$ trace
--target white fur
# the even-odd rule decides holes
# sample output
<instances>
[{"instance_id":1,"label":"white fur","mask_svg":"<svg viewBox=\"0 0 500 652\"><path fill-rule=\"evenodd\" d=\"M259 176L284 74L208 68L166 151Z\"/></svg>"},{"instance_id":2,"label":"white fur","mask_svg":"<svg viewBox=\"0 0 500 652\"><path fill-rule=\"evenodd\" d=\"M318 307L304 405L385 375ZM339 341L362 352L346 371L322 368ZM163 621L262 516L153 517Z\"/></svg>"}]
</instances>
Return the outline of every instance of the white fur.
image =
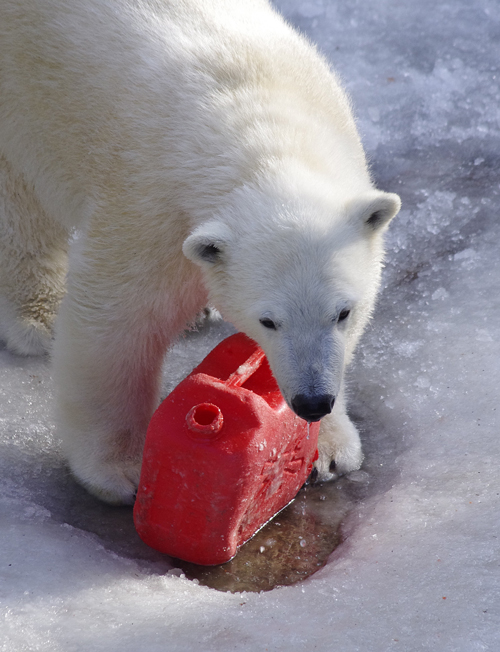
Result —
<instances>
[{"instance_id":1,"label":"white fur","mask_svg":"<svg viewBox=\"0 0 500 652\"><path fill-rule=\"evenodd\" d=\"M138 479L145 428L158 400L159 371L166 347L209 301L229 320L263 346L282 391L289 403L297 392L328 392L338 397L332 414L323 420L317 467L323 480L359 467L362 457L358 434L345 413L342 374L370 314L379 283L383 229L399 208L399 198L374 190L346 96L325 61L262 0L1 0L0 15L0 334L12 350L26 355L48 350L55 312L62 295L68 236L75 227L81 232L70 252L66 295L60 307L53 352L60 431L72 472L93 493L110 502L131 502ZM267 316L278 323L277 331L264 328L259 320ZM347 320L337 323L338 314L347 306L352 312ZM334 473L329 470L332 458L338 464Z\"/></svg>"}]
</instances>

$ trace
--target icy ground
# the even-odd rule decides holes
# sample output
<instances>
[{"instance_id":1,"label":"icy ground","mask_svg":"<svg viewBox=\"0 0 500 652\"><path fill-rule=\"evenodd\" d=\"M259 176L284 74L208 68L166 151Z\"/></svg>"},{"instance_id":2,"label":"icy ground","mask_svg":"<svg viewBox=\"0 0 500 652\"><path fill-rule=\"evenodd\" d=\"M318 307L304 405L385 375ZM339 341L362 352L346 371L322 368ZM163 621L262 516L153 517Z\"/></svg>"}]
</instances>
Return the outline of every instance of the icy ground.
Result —
<instances>
[{"instance_id":1,"label":"icy ground","mask_svg":"<svg viewBox=\"0 0 500 652\"><path fill-rule=\"evenodd\" d=\"M342 541L325 566L305 581L263 593L232 593L217 591L182 577L169 561L145 550L130 526L130 510L105 508L89 497L69 479L53 437L51 372L45 360L17 358L0 349L0 450L1 517L0 548L1 650L67 652L311 651L372 652L431 650L467 652L500 650L500 479L500 349L499 165L500 161L500 5L497 0L315 0L283 0L277 3L289 20L315 40L341 74L353 98L361 130L379 187L401 193L404 209L391 228L383 295L350 374L352 414L362 430L366 455L364 473L338 483L338 495L355 485L364 487L342 522ZM170 357L175 373L170 383L188 371L224 333L217 327L182 341ZM331 489L325 504L333 504Z\"/></svg>"}]
</instances>

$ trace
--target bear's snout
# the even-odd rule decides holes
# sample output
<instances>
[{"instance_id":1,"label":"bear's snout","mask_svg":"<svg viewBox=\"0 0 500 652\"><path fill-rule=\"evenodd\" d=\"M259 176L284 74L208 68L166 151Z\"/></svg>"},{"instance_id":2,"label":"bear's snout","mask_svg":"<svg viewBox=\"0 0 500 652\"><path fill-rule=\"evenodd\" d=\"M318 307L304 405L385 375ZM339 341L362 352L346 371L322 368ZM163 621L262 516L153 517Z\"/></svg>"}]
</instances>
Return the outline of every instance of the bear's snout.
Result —
<instances>
[{"instance_id":1,"label":"bear's snout","mask_svg":"<svg viewBox=\"0 0 500 652\"><path fill-rule=\"evenodd\" d=\"M333 408L335 400L334 396L330 394L315 396L309 396L302 394L297 394L291 401L292 408L297 415L308 422L314 422L318 421L328 414L330 414Z\"/></svg>"}]
</instances>

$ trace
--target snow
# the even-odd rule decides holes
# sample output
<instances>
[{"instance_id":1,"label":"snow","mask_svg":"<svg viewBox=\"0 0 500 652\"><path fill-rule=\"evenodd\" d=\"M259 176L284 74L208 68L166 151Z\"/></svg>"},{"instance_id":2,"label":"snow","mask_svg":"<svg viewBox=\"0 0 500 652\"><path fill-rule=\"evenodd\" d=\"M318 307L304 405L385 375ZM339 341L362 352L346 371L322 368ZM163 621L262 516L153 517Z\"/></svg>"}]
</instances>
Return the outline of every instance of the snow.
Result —
<instances>
[{"instance_id":1,"label":"snow","mask_svg":"<svg viewBox=\"0 0 500 652\"><path fill-rule=\"evenodd\" d=\"M312 537L326 530L333 551L325 566L303 581L264 592L230 593L203 586L204 578L189 580L177 564L146 548L135 534L129 508L110 508L92 499L69 478L54 437L50 367L45 359L15 357L0 349L0 607L4 619L0 629L0 651L115 651L125 652L333 650L371 652L431 650L466 652L500 649L500 479L499 399L500 394L499 207L500 175L500 6L496 0L454 0L448 3L402 0L310 1L284 0L275 3L290 21L311 37L340 73L352 97L374 175L380 187L401 193L404 209L390 228L383 294L350 374L351 412L362 431L366 456L363 469L331 486L313 489L294 503L288 533L300 555L314 549ZM213 324L182 339L169 356L164 392L172 388L229 331L228 326ZM286 558L285 539L269 535L257 541L249 559Z\"/></svg>"}]
</instances>

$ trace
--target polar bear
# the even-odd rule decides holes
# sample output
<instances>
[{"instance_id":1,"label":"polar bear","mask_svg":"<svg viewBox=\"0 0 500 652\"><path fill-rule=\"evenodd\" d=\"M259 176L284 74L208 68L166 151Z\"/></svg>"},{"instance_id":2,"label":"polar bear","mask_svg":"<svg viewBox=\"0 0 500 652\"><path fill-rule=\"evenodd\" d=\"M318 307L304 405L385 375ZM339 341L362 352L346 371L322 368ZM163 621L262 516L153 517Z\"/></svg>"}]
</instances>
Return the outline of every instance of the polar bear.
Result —
<instances>
[{"instance_id":1,"label":"polar bear","mask_svg":"<svg viewBox=\"0 0 500 652\"><path fill-rule=\"evenodd\" d=\"M27 356L52 351L56 387L57 423L67 459L75 478L93 494L112 504L134 502L146 427L158 400L160 371L166 348L205 305L214 305L222 315L263 347L285 400L298 415L309 421L322 420L317 468L320 481L358 468L363 460L358 432L346 414L343 374L371 312L379 284L384 230L401 207L398 196L374 188L347 97L327 62L263 0L1 0L0 11L0 335L10 350Z\"/></svg>"}]
</instances>

